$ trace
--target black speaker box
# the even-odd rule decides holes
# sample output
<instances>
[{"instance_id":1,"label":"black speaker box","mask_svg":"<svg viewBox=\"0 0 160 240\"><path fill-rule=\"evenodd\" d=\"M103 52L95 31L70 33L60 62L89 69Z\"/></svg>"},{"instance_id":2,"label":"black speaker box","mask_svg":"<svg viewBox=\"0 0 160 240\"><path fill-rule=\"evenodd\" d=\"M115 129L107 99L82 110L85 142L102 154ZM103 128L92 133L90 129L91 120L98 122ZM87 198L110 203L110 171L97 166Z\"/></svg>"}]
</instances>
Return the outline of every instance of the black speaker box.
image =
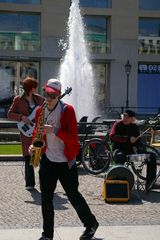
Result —
<instances>
[{"instance_id":1,"label":"black speaker box","mask_svg":"<svg viewBox=\"0 0 160 240\"><path fill-rule=\"evenodd\" d=\"M106 179L103 184L102 195L103 198L105 202L127 202L130 198L130 194L129 185L128 181L124 180L108 180Z\"/></svg>"}]
</instances>

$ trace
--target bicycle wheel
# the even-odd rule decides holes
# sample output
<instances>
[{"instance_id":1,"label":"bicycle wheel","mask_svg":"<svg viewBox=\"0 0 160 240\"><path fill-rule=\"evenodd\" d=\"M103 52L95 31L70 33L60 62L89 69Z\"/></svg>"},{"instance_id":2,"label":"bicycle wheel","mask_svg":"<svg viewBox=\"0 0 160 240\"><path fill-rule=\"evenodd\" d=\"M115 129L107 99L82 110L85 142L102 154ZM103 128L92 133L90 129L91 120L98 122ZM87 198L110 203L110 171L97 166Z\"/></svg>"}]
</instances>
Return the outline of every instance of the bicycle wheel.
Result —
<instances>
[{"instance_id":1,"label":"bicycle wheel","mask_svg":"<svg viewBox=\"0 0 160 240\"><path fill-rule=\"evenodd\" d=\"M145 150L147 154L138 154L143 156L139 158L141 158L140 161L132 161L131 164L132 169L137 176L141 179L145 181L146 181L147 167L147 163L149 159L149 158L142 157L144 156L142 155L152 154L152 156L154 155L156 159L157 165L157 171L156 175L159 174L160 168L160 152L159 154L158 150L151 146L147 145L145 145Z\"/></svg>"},{"instance_id":2,"label":"bicycle wheel","mask_svg":"<svg viewBox=\"0 0 160 240\"><path fill-rule=\"evenodd\" d=\"M85 142L82 152L82 163L87 172L88 172L95 175L99 174L103 172L109 167L111 154L110 153L109 146L100 139L90 139Z\"/></svg>"},{"instance_id":3,"label":"bicycle wheel","mask_svg":"<svg viewBox=\"0 0 160 240\"><path fill-rule=\"evenodd\" d=\"M154 154L156 157L157 168L156 171L156 179L159 174L160 177L160 153L155 147L146 145L146 148L147 152Z\"/></svg>"}]
</instances>

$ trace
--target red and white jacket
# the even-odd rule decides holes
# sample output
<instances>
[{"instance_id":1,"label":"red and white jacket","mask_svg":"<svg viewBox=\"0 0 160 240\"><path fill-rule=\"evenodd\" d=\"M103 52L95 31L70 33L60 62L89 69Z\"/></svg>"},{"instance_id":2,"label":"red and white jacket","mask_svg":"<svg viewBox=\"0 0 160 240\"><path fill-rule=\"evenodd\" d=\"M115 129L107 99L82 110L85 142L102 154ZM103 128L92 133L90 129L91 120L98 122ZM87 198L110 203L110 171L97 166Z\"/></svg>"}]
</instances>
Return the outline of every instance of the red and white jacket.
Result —
<instances>
[{"instance_id":1,"label":"red and white jacket","mask_svg":"<svg viewBox=\"0 0 160 240\"><path fill-rule=\"evenodd\" d=\"M60 101L62 112L61 110L60 124L60 128L58 128L55 134L58 137L64 142L64 153L68 160L69 165L72 165L72 161L74 161L75 160L80 148L79 144L78 133L77 122L75 112L73 107L61 101ZM36 112L35 121L35 128L33 134L33 140L34 140L36 132L37 125L40 113L42 109L42 107L39 107ZM45 153L46 149L46 145L44 146L42 150L42 154ZM46 135L44 135L44 140L46 143Z\"/></svg>"}]
</instances>

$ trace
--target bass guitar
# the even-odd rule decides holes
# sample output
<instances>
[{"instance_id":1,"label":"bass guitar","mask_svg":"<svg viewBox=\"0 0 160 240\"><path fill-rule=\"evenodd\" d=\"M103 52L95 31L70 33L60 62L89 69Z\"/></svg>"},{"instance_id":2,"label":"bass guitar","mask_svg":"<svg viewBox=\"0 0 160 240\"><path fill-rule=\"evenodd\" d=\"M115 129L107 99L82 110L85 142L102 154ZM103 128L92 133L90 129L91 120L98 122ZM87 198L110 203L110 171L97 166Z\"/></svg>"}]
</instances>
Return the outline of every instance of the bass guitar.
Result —
<instances>
[{"instance_id":1,"label":"bass guitar","mask_svg":"<svg viewBox=\"0 0 160 240\"><path fill-rule=\"evenodd\" d=\"M36 106L28 117L29 121L30 119L30 124L28 124L24 123L21 119L21 121L17 123L17 126L20 131L21 132L27 137L32 137L33 132L35 125L35 116L36 112L39 107L40 106ZM64 93L60 96L60 100L61 99L66 95L71 93L72 89L72 87L68 88L67 88Z\"/></svg>"}]
</instances>

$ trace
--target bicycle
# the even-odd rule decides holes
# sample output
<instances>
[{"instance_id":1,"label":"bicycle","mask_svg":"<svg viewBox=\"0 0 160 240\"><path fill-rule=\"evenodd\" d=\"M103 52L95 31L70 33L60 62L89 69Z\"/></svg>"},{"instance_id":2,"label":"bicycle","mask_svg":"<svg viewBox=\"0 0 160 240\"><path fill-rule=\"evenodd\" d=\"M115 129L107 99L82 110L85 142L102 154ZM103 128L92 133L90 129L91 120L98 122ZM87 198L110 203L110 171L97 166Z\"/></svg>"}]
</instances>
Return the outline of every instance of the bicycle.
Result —
<instances>
[{"instance_id":1,"label":"bicycle","mask_svg":"<svg viewBox=\"0 0 160 240\"><path fill-rule=\"evenodd\" d=\"M80 150L76 158L76 164L77 166L81 165L83 156L83 151L85 143L90 139L91 135L95 134L96 131L100 132L104 131L106 132L107 130L105 129L109 127L105 124L97 123L95 122L102 116L98 115L100 116L96 116L92 121L93 122L87 123L87 117L85 116L80 120L83 120L79 122L78 127L78 131L79 137L81 134L80 141Z\"/></svg>"},{"instance_id":2,"label":"bicycle","mask_svg":"<svg viewBox=\"0 0 160 240\"><path fill-rule=\"evenodd\" d=\"M111 143L109 140L109 133L107 133L105 137L103 139L99 138L95 138L86 140L84 146L83 145L82 159L82 163L86 171L91 174L96 175L105 172L110 167L115 164L113 157L113 155ZM143 143L145 150L146 153L142 154L135 154L134 158L133 159L133 155L128 155L126 159L126 162L124 166L128 167L131 166L131 168L135 175L139 178L144 181L146 181L147 163L148 160L149 162L149 157L152 153L156 157L157 165L156 181L160 174L160 154L157 149L156 149L152 146Z\"/></svg>"}]
</instances>

